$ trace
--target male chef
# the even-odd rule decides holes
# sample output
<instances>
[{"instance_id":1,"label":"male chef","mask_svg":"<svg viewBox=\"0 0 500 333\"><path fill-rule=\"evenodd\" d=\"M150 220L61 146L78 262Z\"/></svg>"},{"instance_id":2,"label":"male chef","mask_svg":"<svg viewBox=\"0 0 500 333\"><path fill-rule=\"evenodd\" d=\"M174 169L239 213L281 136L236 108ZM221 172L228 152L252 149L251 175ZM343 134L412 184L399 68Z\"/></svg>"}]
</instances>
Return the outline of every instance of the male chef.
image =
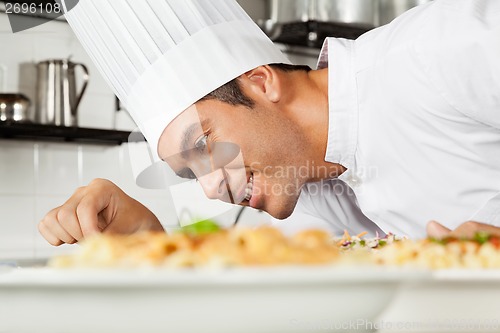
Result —
<instances>
[{"instance_id":1,"label":"male chef","mask_svg":"<svg viewBox=\"0 0 500 333\"><path fill-rule=\"evenodd\" d=\"M197 179L208 197L263 210L282 221L276 225L290 230L308 227L326 228L333 232L392 232L413 237L458 235L470 236L479 230L500 234L500 183L500 0L439 0L414 8L387 25L370 31L355 41L332 38L326 39L317 70L289 65L287 60L257 28L234 1L178 0L142 1L129 7L115 0L82 0L65 17L114 90L127 107L157 156L180 177ZM105 232L131 233L139 229L162 230L161 224L153 213L107 180L97 180L80 189L65 203L48 213L38 227L50 244L74 243L94 233Z\"/></svg>"}]
</instances>

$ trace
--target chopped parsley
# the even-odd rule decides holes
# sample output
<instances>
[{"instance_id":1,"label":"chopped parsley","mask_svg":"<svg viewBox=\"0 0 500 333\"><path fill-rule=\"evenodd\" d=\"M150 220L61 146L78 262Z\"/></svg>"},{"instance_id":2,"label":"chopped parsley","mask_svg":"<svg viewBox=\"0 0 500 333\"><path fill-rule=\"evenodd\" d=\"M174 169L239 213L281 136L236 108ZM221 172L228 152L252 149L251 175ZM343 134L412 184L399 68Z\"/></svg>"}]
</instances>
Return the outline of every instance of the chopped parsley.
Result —
<instances>
[{"instance_id":1,"label":"chopped parsley","mask_svg":"<svg viewBox=\"0 0 500 333\"><path fill-rule=\"evenodd\" d=\"M491 236L489 233L482 231L475 233L473 240L480 244L484 244L488 242L490 240Z\"/></svg>"},{"instance_id":2,"label":"chopped parsley","mask_svg":"<svg viewBox=\"0 0 500 333\"><path fill-rule=\"evenodd\" d=\"M207 220L192 224L182 227L182 232L193 235L196 235L212 233L222 230L218 224L211 220Z\"/></svg>"}]
</instances>

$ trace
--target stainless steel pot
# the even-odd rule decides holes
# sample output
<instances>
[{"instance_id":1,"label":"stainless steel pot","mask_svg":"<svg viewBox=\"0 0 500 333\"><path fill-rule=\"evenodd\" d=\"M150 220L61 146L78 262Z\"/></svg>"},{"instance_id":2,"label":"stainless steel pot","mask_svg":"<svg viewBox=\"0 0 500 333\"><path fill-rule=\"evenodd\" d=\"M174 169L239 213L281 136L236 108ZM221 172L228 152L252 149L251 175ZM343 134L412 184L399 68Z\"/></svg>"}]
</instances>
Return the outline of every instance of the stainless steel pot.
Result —
<instances>
[{"instance_id":1,"label":"stainless steel pot","mask_svg":"<svg viewBox=\"0 0 500 333\"><path fill-rule=\"evenodd\" d=\"M379 21L379 0L271 0L270 5L271 21L278 24L294 22L316 21L323 22L350 23L369 26L377 26Z\"/></svg>"},{"instance_id":2,"label":"stainless steel pot","mask_svg":"<svg viewBox=\"0 0 500 333\"><path fill-rule=\"evenodd\" d=\"M379 21L379 13L378 0L316 0L316 20L322 22L332 22L352 24L363 25L374 27L378 25Z\"/></svg>"},{"instance_id":3,"label":"stainless steel pot","mask_svg":"<svg viewBox=\"0 0 500 333\"><path fill-rule=\"evenodd\" d=\"M315 11L314 0L269 0L270 7L271 21L282 24L286 23L297 22L305 22L310 20L314 20L315 15Z\"/></svg>"},{"instance_id":4,"label":"stainless steel pot","mask_svg":"<svg viewBox=\"0 0 500 333\"><path fill-rule=\"evenodd\" d=\"M0 94L0 122L32 122L34 119L34 115L31 111L30 107L31 103L29 99L25 96L21 94Z\"/></svg>"},{"instance_id":5,"label":"stainless steel pot","mask_svg":"<svg viewBox=\"0 0 500 333\"><path fill-rule=\"evenodd\" d=\"M340 23L369 26L374 27L386 24L406 11L418 5L430 2L431 0L270 0L270 22L265 22L265 28L272 27L292 22L299 22L314 21Z\"/></svg>"},{"instance_id":6,"label":"stainless steel pot","mask_svg":"<svg viewBox=\"0 0 500 333\"><path fill-rule=\"evenodd\" d=\"M380 11L379 24L384 25L391 22L395 18L410 9L416 6L433 1L431 0L377 0L380 1Z\"/></svg>"}]
</instances>

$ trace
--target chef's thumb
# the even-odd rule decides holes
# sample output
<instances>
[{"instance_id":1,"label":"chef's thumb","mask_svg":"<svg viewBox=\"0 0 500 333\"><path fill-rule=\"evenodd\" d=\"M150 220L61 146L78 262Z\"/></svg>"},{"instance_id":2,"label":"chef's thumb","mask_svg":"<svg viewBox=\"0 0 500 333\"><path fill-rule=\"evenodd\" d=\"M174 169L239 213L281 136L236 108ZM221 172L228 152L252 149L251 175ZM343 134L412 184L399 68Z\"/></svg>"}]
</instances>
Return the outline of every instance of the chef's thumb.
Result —
<instances>
[{"instance_id":1,"label":"chef's thumb","mask_svg":"<svg viewBox=\"0 0 500 333\"><path fill-rule=\"evenodd\" d=\"M452 231L441 224L435 221L430 221L427 225L427 233L429 237L439 239L445 238Z\"/></svg>"}]
</instances>

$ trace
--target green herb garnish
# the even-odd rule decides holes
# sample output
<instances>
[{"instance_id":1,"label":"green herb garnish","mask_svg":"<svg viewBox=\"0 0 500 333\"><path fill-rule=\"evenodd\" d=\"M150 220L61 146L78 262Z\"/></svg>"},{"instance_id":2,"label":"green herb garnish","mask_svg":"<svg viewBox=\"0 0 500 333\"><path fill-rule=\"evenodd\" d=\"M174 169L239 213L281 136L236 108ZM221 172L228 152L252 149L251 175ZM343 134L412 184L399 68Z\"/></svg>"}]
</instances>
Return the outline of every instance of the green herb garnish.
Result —
<instances>
[{"instance_id":1,"label":"green herb garnish","mask_svg":"<svg viewBox=\"0 0 500 333\"><path fill-rule=\"evenodd\" d=\"M182 232L184 232L193 235L198 235L202 234L213 233L221 230L221 229L218 224L211 220L205 220L200 222L189 225L182 227Z\"/></svg>"},{"instance_id":2,"label":"green herb garnish","mask_svg":"<svg viewBox=\"0 0 500 333\"><path fill-rule=\"evenodd\" d=\"M484 244L488 242L490 240L491 236L489 233L483 231L479 231L481 232L478 232L474 235L473 240L480 244Z\"/></svg>"},{"instance_id":3,"label":"green herb garnish","mask_svg":"<svg viewBox=\"0 0 500 333\"><path fill-rule=\"evenodd\" d=\"M433 238L429 238L430 241L441 245L446 245L448 243L448 239L444 238L445 239Z\"/></svg>"}]
</instances>

